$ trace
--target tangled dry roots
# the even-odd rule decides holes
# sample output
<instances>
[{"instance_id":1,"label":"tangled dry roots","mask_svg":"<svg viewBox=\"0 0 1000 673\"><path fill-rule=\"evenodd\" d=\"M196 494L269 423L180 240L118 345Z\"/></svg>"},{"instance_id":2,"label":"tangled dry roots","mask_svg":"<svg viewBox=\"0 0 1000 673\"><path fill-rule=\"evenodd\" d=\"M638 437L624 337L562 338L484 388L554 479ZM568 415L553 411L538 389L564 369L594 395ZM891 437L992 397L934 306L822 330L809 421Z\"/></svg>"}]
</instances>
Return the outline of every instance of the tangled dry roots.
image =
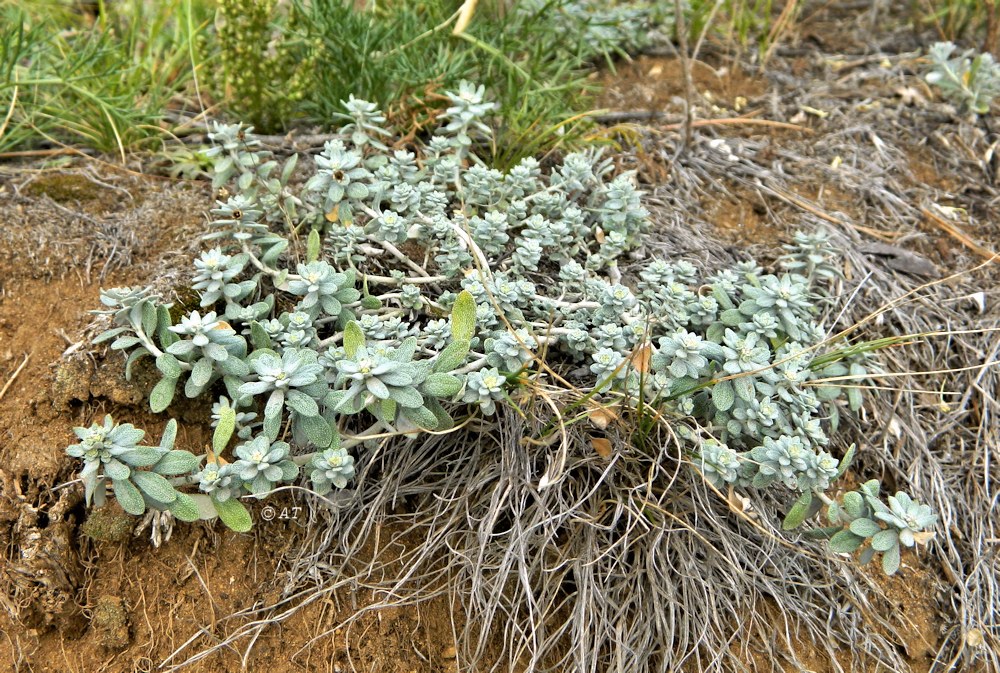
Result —
<instances>
[{"instance_id":1,"label":"tangled dry roots","mask_svg":"<svg viewBox=\"0 0 1000 673\"><path fill-rule=\"evenodd\" d=\"M909 670L900 646L911 623L888 598L874 573L776 527L792 498L788 493L749 493L751 508L710 488L686 462L668 424L660 424L640 442L625 422L608 430L614 451L609 459L594 452L585 424L573 424L553 445L531 443L551 419L550 401L570 402L572 393L548 390L549 401L528 395L518 409L504 408L492 425L414 440L389 440L360 452L357 488L332 507L312 501L310 533L287 562L283 597L278 603L232 615L224 642L192 655L196 637L170 660L177 668L241 641L248 656L256 635L310 603L365 589L384 598L365 610L417 603L445 595L449 598L460 656L479 670L616 672L761 670L761 660L777 671L789 664L805 668L795 651L805 642L839 670ZM994 646L993 615L1000 613L997 561L988 542L999 537L990 513L1000 481L997 356L1000 349L1000 315L995 307L980 311L974 293L983 289L987 308L996 304L995 265L927 286L863 251L865 239L848 225L833 230L853 274L825 318L831 334L857 324L856 338L935 333L881 354L880 395L869 395L861 419L842 421L835 451L857 440L861 449L854 476L881 479L888 490L904 489L930 503L942 514L938 536L921 556L905 556L909 568L922 568L948 624L936 657L941 670L1000 669L1000 647L967 647L969 632L978 628ZM672 187L651 199L660 225L657 237L671 254L700 254L707 267L728 264L736 253L723 247L689 206L703 187L724 174L734 184L775 198L777 187L748 159L736 167L697 145L683 166L675 164ZM912 231L920 215L901 201L899 185L867 179L871 166L843 172L841 189L865 195L872 221L885 231ZM540 491L539 479L565 449L563 478ZM789 149L785 156L823 167ZM760 150L747 144L741 156Z\"/></svg>"}]
</instances>

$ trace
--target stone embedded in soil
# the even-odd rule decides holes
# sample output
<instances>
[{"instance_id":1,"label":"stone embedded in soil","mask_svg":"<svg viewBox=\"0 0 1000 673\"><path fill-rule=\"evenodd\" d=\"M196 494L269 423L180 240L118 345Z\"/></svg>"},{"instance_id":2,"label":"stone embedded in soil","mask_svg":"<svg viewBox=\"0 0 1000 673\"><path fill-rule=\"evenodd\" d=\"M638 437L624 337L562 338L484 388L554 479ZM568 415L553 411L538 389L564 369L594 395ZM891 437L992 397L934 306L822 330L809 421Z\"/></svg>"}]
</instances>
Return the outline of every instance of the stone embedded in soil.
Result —
<instances>
[{"instance_id":1,"label":"stone embedded in soil","mask_svg":"<svg viewBox=\"0 0 1000 673\"><path fill-rule=\"evenodd\" d=\"M64 407L68 406L73 402L87 402L90 398L91 391L90 384L93 373L89 360L82 358L68 358L60 361L55 370L51 391L53 404Z\"/></svg>"},{"instance_id":2,"label":"stone embedded in soil","mask_svg":"<svg viewBox=\"0 0 1000 673\"><path fill-rule=\"evenodd\" d=\"M124 377L124 359L116 352L112 352L96 368L86 356L73 357L60 360L56 367L50 394L55 407L67 407L76 402L88 402L92 399L105 399L116 405L125 406L142 406L149 391L158 378L154 373L151 364L141 361L132 366L132 381L127 381Z\"/></svg>"}]
</instances>

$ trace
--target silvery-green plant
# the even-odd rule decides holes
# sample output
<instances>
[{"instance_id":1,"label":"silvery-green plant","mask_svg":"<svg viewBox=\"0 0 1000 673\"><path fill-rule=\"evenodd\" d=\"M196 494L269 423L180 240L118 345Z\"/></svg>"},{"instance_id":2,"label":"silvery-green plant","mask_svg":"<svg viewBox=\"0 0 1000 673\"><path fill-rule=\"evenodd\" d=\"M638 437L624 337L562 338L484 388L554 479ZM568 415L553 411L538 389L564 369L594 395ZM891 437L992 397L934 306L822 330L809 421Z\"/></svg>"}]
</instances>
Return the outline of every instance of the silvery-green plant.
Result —
<instances>
[{"instance_id":1,"label":"silvery-green plant","mask_svg":"<svg viewBox=\"0 0 1000 673\"><path fill-rule=\"evenodd\" d=\"M1000 67L989 52L977 53L970 49L955 55L956 46L949 42L937 42L929 49L930 71L924 76L927 82L936 86L940 89L944 97L964 111L968 111L978 115L988 114L992 101L1000 91Z\"/></svg>"},{"instance_id":2,"label":"silvery-green plant","mask_svg":"<svg viewBox=\"0 0 1000 673\"><path fill-rule=\"evenodd\" d=\"M346 487L355 474L354 458L344 448L329 448L313 456L308 466L309 476L313 489L320 495L325 495L335 488L341 489Z\"/></svg>"},{"instance_id":3,"label":"silvery-green plant","mask_svg":"<svg viewBox=\"0 0 1000 673\"><path fill-rule=\"evenodd\" d=\"M877 480L870 480L856 490L844 493L837 502L821 495L815 503L827 505L826 517L830 526L812 531L813 536L829 538L831 548L837 552L850 554L860 550L858 557L861 563L867 563L880 553L883 571L892 575L900 568L902 548L926 543L934 537L933 531L929 530L937 522L937 516L929 506L915 501L905 492L899 492L887 498L887 504L880 496L881 483Z\"/></svg>"},{"instance_id":4,"label":"silvery-green plant","mask_svg":"<svg viewBox=\"0 0 1000 673\"><path fill-rule=\"evenodd\" d=\"M478 404L483 413L491 417L496 411L495 401L503 399L505 392L506 378L495 368L472 372L466 377L464 394L461 401L468 403Z\"/></svg>"},{"instance_id":5,"label":"silvery-green plant","mask_svg":"<svg viewBox=\"0 0 1000 673\"><path fill-rule=\"evenodd\" d=\"M288 458L290 453L290 445L280 441L270 442L266 435L262 435L235 447L234 452L237 461L232 463L231 473L242 482L246 490L258 497L274 488L281 481L292 481L298 474L298 466Z\"/></svg>"},{"instance_id":6,"label":"silvery-green plant","mask_svg":"<svg viewBox=\"0 0 1000 673\"><path fill-rule=\"evenodd\" d=\"M138 360L149 356L162 376L149 397L153 411L166 410L180 381L188 397L210 396L215 434L204 467L174 484L210 501L208 507L238 530L250 526L241 498L302 477L319 493L346 486L355 473L351 449L368 436L448 430L455 415L492 415L517 387L554 371L595 398L650 405L685 429L691 466L716 488L783 489L799 497L785 523L797 525L814 516L845 464L833 457L829 434L842 413L857 409L871 366L863 344L836 348L826 345L821 320L828 285L841 277L829 236L820 231L798 235L786 246L777 275L748 259L729 268L706 273L686 260L641 259L649 218L632 174L613 174L611 163L596 150L568 154L548 168L529 158L505 173L487 167L476 154L492 106L471 83L451 95L444 127L414 151L386 150L394 137L377 108L356 99L345 105L351 124L312 161L302 182L293 184L242 127L220 127L212 134L220 144L217 175L231 194L212 211L211 248L194 267L201 298L199 309L179 316L147 289L123 288L101 293L112 327L98 338L127 353L127 375ZM626 260L635 273L624 277L617 266ZM929 525L921 509L912 522ZM354 438L341 440L346 425ZM289 246L292 235L306 245ZM912 538L900 531L903 547Z\"/></svg>"},{"instance_id":7,"label":"silvery-green plant","mask_svg":"<svg viewBox=\"0 0 1000 673\"><path fill-rule=\"evenodd\" d=\"M180 520L193 521L199 518L198 506L190 496L175 489L169 477L194 472L201 459L186 451L173 449L177 428L175 420L168 421L158 446L139 445L146 433L130 424L115 424L111 416L107 415L101 424L74 428L80 442L67 448L67 454L83 461L84 465L80 475L85 487L85 497L88 504L93 500L99 507L104 503L106 488L109 483L119 503L127 513L141 515L149 508L160 511L169 511Z\"/></svg>"}]
</instances>

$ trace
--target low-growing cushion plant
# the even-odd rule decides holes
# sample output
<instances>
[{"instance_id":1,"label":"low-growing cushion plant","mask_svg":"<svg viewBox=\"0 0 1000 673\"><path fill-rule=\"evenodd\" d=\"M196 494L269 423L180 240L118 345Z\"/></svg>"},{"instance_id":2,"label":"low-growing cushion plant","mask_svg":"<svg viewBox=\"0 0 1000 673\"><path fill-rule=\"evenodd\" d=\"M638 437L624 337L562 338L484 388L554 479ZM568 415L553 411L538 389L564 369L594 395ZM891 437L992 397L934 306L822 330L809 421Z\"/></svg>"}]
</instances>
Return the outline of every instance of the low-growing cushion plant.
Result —
<instances>
[{"instance_id":1,"label":"low-growing cushion plant","mask_svg":"<svg viewBox=\"0 0 1000 673\"><path fill-rule=\"evenodd\" d=\"M430 140L412 150L388 147L394 136L373 104L351 99L343 105L351 120L293 183L297 157L278 163L242 125L217 126L212 134L218 199L207 238L213 246L194 261L193 287L200 292L200 305L178 319L149 288L116 288L101 293L113 327L96 339L128 353L126 377L137 359L151 357L162 376L149 395L153 412L165 412L179 393L211 406L215 431L211 456L173 450L173 420L158 447L139 446L143 432L111 421L78 431L81 441L68 451L83 461L87 497L102 498L109 483L126 511L167 510L184 520L217 514L236 531L252 525L242 497L263 498L282 484L301 483L321 496L348 485L356 473L351 449L371 437L448 431L458 416L491 415L529 386L563 384L583 394L571 404L597 403L655 413L685 440L688 463L715 489L779 488L798 495L784 523L789 530L824 511L829 525L809 532L866 561L880 553L886 573L898 569L901 549L926 540L936 515L901 492L882 502L877 481L837 496L832 486L852 462L853 448L838 460L827 450L842 413L858 409L870 365L864 343L834 348L818 319L826 288L839 274L828 238L820 232L797 234L771 274L752 260L707 275L685 260L647 259L627 278L618 263L639 259L651 224L633 175L616 173L599 151L573 152L548 169L529 157L505 173L489 167L477 156L490 131L484 121L493 110L480 87L463 82ZM538 487L548 487L561 478L555 464Z\"/></svg>"}]
</instances>

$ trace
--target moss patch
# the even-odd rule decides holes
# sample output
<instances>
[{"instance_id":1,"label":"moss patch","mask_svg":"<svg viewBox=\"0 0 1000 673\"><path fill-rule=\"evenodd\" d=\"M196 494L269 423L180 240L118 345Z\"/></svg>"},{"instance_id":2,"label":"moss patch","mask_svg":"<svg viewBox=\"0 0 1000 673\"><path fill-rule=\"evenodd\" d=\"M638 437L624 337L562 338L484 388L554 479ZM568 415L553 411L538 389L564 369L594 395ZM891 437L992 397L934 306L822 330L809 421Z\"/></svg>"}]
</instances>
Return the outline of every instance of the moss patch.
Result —
<instances>
[{"instance_id":1,"label":"moss patch","mask_svg":"<svg viewBox=\"0 0 1000 673\"><path fill-rule=\"evenodd\" d=\"M118 543L127 541L131 536L134 523L134 518L125 513L116 502L109 502L105 507L93 510L81 527L81 531L93 540L104 542L114 542Z\"/></svg>"},{"instance_id":2,"label":"moss patch","mask_svg":"<svg viewBox=\"0 0 1000 673\"><path fill-rule=\"evenodd\" d=\"M99 598L93 612L91 624L95 630L102 645L111 649L124 649L129 642L128 614L121 599L114 596L104 595Z\"/></svg>"}]
</instances>

